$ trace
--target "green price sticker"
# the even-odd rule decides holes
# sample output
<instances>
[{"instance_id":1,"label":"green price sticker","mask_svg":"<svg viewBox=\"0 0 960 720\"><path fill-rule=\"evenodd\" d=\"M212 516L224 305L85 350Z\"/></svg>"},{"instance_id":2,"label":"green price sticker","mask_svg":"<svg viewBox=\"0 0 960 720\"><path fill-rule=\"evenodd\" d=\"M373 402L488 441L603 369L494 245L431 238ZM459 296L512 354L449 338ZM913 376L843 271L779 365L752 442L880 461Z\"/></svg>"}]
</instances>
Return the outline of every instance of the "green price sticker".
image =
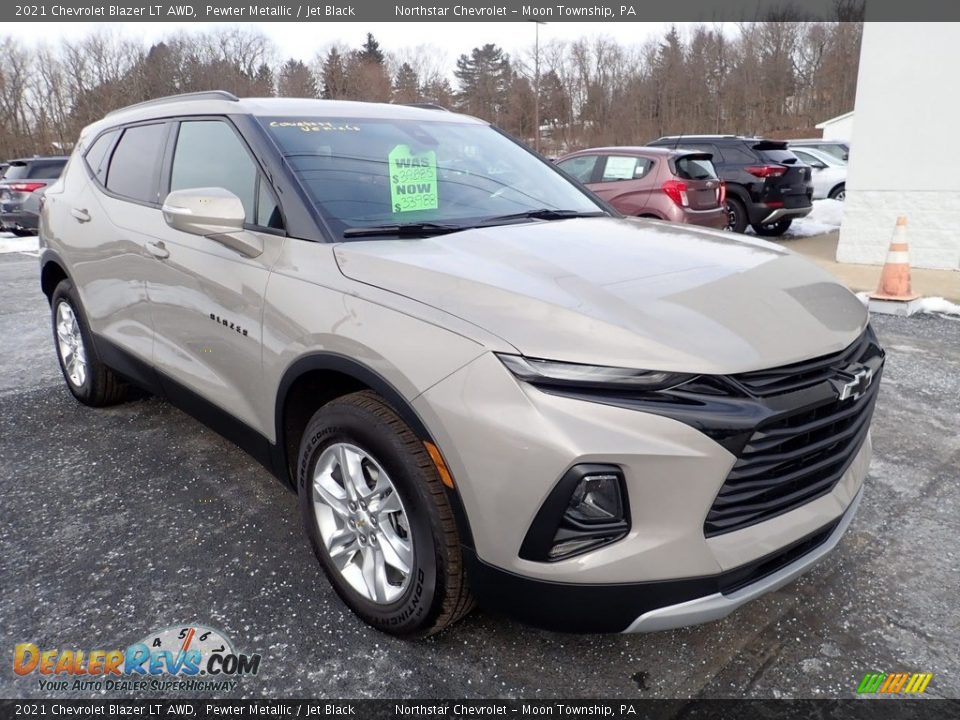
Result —
<instances>
[{"instance_id":1,"label":"green price sticker","mask_svg":"<svg viewBox=\"0 0 960 720\"><path fill-rule=\"evenodd\" d=\"M417 155L412 154L407 145L398 145L388 155L391 180L391 195L392 209L394 213L413 211L438 209L436 154L433 150Z\"/></svg>"}]
</instances>

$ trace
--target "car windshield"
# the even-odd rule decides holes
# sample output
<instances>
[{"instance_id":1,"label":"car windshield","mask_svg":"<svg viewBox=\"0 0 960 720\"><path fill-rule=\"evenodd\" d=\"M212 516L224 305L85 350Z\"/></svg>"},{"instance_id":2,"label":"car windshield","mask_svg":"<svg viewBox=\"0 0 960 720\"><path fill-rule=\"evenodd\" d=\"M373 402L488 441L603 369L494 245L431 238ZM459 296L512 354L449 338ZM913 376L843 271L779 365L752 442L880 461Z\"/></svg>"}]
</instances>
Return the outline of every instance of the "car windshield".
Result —
<instances>
[{"instance_id":1,"label":"car windshield","mask_svg":"<svg viewBox=\"0 0 960 720\"><path fill-rule=\"evenodd\" d=\"M484 224L558 219L575 215L606 214L594 200L539 158L489 126L472 122L298 117L266 117L260 119L303 184L308 194L338 238L390 236L389 227L399 228L397 234L413 234L455 230ZM383 232L366 233L375 228Z\"/></svg>"}]
</instances>

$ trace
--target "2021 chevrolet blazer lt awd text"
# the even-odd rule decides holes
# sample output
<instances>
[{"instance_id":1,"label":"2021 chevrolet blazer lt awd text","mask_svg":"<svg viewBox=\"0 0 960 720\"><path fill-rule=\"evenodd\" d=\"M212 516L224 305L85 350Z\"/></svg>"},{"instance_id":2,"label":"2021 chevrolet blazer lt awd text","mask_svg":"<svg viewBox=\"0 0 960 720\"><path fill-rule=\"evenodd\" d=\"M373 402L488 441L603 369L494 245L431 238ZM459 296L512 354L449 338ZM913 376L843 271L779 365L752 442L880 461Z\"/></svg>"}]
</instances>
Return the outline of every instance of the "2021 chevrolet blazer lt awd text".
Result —
<instances>
[{"instance_id":1,"label":"2021 chevrolet blazer lt awd text","mask_svg":"<svg viewBox=\"0 0 960 720\"><path fill-rule=\"evenodd\" d=\"M336 593L369 624L396 635L425 636L466 615L475 601L545 627L571 631L650 631L716 619L801 573L836 546L856 510L871 451L869 427L884 357L861 302L823 271L791 252L757 239L620 217L554 167L482 121L437 109L317 100L245 99L214 91L153 101L114 112L83 131L64 176L47 192L41 218L41 285L51 304L56 349L68 388L80 402L96 407L121 401L131 383L168 398L236 442L298 491L306 534Z\"/></svg>"}]
</instances>

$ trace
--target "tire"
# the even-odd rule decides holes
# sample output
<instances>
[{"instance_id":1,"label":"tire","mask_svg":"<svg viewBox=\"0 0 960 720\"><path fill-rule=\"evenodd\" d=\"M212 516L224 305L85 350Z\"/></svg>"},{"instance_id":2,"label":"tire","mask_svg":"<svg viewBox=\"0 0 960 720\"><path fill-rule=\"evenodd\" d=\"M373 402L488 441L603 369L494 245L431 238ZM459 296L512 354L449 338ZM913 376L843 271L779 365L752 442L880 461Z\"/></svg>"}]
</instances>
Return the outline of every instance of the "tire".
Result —
<instances>
[{"instance_id":1,"label":"tire","mask_svg":"<svg viewBox=\"0 0 960 720\"><path fill-rule=\"evenodd\" d=\"M725 229L737 233L744 233L748 224L748 220L746 208L742 202L737 197L727 197L725 204L728 216L728 223Z\"/></svg>"},{"instance_id":2,"label":"tire","mask_svg":"<svg viewBox=\"0 0 960 720\"><path fill-rule=\"evenodd\" d=\"M831 190L829 194L829 199L837 200L842 202L845 201L845 184L840 184Z\"/></svg>"},{"instance_id":3,"label":"tire","mask_svg":"<svg viewBox=\"0 0 960 720\"><path fill-rule=\"evenodd\" d=\"M297 468L298 492L302 517L310 544L337 594L364 622L384 632L401 637L423 637L436 633L465 616L474 607L466 576L455 519L439 474L422 442L385 401L373 391L361 391L333 400L312 415L301 441ZM354 484L346 481L340 467L363 468L359 474L368 494L350 494ZM364 569L367 563L383 571L369 576Z\"/></svg>"},{"instance_id":4,"label":"tire","mask_svg":"<svg viewBox=\"0 0 960 720\"><path fill-rule=\"evenodd\" d=\"M765 225L753 224L752 227L757 235L765 237L775 237L783 235L789 228L792 223L792 218L785 218L773 223Z\"/></svg>"},{"instance_id":5,"label":"tire","mask_svg":"<svg viewBox=\"0 0 960 720\"><path fill-rule=\"evenodd\" d=\"M64 279L56 287L51 297L52 322L55 348L59 364L69 390L78 401L91 407L101 407L120 403L127 398L128 386L118 375L101 361L92 340L92 335L75 288L70 280ZM77 354L82 360L82 364L70 364L70 358ZM64 333L58 326L62 321Z\"/></svg>"},{"instance_id":6,"label":"tire","mask_svg":"<svg viewBox=\"0 0 960 720\"><path fill-rule=\"evenodd\" d=\"M29 230L21 228L15 228L10 231L15 235L19 237L26 237L33 236L37 234L37 230Z\"/></svg>"}]
</instances>

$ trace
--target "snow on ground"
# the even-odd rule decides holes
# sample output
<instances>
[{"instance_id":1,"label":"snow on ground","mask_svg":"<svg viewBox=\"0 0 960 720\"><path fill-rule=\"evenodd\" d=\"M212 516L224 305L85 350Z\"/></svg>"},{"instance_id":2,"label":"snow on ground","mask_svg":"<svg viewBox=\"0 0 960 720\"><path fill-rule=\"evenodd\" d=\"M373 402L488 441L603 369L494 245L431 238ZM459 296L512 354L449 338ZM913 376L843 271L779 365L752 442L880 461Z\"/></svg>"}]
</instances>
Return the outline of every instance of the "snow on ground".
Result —
<instances>
[{"instance_id":1,"label":"snow on ground","mask_svg":"<svg viewBox=\"0 0 960 720\"><path fill-rule=\"evenodd\" d=\"M824 199L813 201L813 210L808 216L794 221L784 237L809 237L824 234L838 230L842 222L844 207L844 203L837 200Z\"/></svg>"},{"instance_id":2,"label":"snow on ground","mask_svg":"<svg viewBox=\"0 0 960 720\"><path fill-rule=\"evenodd\" d=\"M37 254L39 249L38 236L19 237L15 236L10 233L1 232L0 235L0 254L19 252Z\"/></svg>"},{"instance_id":3,"label":"snow on ground","mask_svg":"<svg viewBox=\"0 0 960 720\"><path fill-rule=\"evenodd\" d=\"M955 304L940 297L930 297L921 299L919 304L921 312L930 313L935 313L943 315L953 315L960 316L960 305Z\"/></svg>"}]
</instances>

